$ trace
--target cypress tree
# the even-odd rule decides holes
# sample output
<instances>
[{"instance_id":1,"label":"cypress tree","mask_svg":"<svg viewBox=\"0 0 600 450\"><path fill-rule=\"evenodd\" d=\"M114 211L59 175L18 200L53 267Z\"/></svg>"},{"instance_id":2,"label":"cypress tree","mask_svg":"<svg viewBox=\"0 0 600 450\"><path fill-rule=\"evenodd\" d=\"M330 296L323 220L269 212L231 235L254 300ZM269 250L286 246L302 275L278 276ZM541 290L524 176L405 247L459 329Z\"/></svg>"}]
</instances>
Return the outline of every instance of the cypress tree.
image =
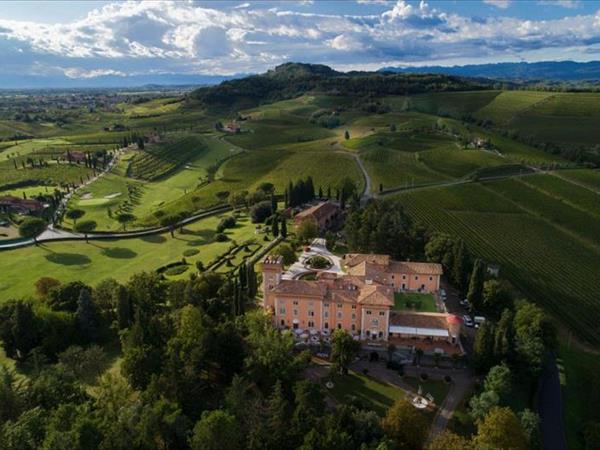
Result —
<instances>
[{"instance_id":1,"label":"cypress tree","mask_svg":"<svg viewBox=\"0 0 600 450\"><path fill-rule=\"evenodd\" d=\"M117 310L117 322L119 330L121 330L129 327L131 323L132 319L132 312L130 300L128 290L123 286L119 286L115 291Z\"/></svg>"},{"instance_id":2,"label":"cypress tree","mask_svg":"<svg viewBox=\"0 0 600 450\"><path fill-rule=\"evenodd\" d=\"M470 270L469 265L469 256L464 241L461 239L455 243L453 251L454 256L453 260L454 260L452 271L452 277L457 287L464 292L467 277Z\"/></svg>"},{"instance_id":3,"label":"cypress tree","mask_svg":"<svg viewBox=\"0 0 600 450\"><path fill-rule=\"evenodd\" d=\"M275 214L277 210L277 201L275 197L274 193L271 193L271 209L273 214Z\"/></svg>"},{"instance_id":4,"label":"cypress tree","mask_svg":"<svg viewBox=\"0 0 600 450\"><path fill-rule=\"evenodd\" d=\"M494 348L494 355L497 360L508 361L514 353L514 326L513 328L514 313L509 309L505 309L502 314L495 331Z\"/></svg>"},{"instance_id":5,"label":"cypress tree","mask_svg":"<svg viewBox=\"0 0 600 450\"><path fill-rule=\"evenodd\" d=\"M287 236L287 222L285 217L282 217L281 220L281 228L280 233L283 238L286 238Z\"/></svg>"},{"instance_id":6,"label":"cypress tree","mask_svg":"<svg viewBox=\"0 0 600 450\"><path fill-rule=\"evenodd\" d=\"M279 235L279 221L278 217L274 217L272 223L272 233L274 237L278 237Z\"/></svg>"},{"instance_id":7,"label":"cypress tree","mask_svg":"<svg viewBox=\"0 0 600 450\"><path fill-rule=\"evenodd\" d=\"M328 186L327 191L327 199L331 199L331 188L332 187Z\"/></svg>"},{"instance_id":8,"label":"cypress tree","mask_svg":"<svg viewBox=\"0 0 600 450\"><path fill-rule=\"evenodd\" d=\"M318 191L318 195L319 199L322 199L323 198L323 194L322 187L320 186Z\"/></svg>"},{"instance_id":9,"label":"cypress tree","mask_svg":"<svg viewBox=\"0 0 600 450\"><path fill-rule=\"evenodd\" d=\"M77 309L75 313L75 320L81 339L86 343L94 341L97 337L97 331L98 333L97 324L98 324L96 310L92 302L89 289L83 288L81 290L77 304Z\"/></svg>"},{"instance_id":10,"label":"cypress tree","mask_svg":"<svg viewBox=\"0 0 600 450\"><path fill-rule=\"evenodd\" d=\"M483 289L485 274L485 266L481 259L477 259L473 268L470 279L467 296L467 300L473 305L475 309L481 309L482 303L482 299Z\"/></svg>"}]
</instances>

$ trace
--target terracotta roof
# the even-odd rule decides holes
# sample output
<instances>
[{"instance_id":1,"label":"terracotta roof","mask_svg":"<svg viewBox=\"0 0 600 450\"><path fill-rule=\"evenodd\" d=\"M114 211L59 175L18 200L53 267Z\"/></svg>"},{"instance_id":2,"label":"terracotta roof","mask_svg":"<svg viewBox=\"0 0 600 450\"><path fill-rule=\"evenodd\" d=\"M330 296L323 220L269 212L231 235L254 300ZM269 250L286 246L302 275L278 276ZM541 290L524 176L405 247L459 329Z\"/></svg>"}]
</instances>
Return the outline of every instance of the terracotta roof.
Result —
<instances>
[{"instance_id":1,"label":"terracotta roof","mask_svg":"<svg viewBox=\"0 0 600 450\"><path fill-rule=\"evenodd\" d=\"M327 294L327 286L323 283L317 281L301 280L282 280L279 284L274 287L272 291L281 294L288 294L323 297Z\"/></svg>"},{"instance_id":2,"label":"terracotta roof","mask_svg":"<svg viewBox=\"0 0 600 450\"><path fill-rule=\"evenodd\" d=\"M0 198L0 204L8 206L17 207L27 208L28 209L35 210L43 208L43 203L33 199L23 199L18 197L12 196L4 196Z\"/></svg>"},{"instance_id":3,"label":"terracotta roof","mask_svg":"<svg viewBox=\"0 0 600 450\"><path fill-rule=\"evenodd\" d=\"M302 220L308 217L314 217L318 221L324 218L326 218L336 213L340 209L337 205L331 202L322 202L318 204L302 211L297 214L294 219Z\"/></svg>"},{"instance_id":4,"label":"terracotta roof","mask_svg":"<svg viewBox=\"0 0 600 450\"><path fill-rule=\"evenodd\" d=\"M452 314L448 314L447 319L446 319L448 324L462 324L463 322L463 320L459 317L456 315Z\"/></svg>"},{"instance_id":5,"label":"terracotta roof","mask_svg":"<svg viewBox=\"0 0 600 450\"><path fill-rule=\"evenodd\" d=\"M447 330L448 328L447 314L439 313L416 313L392 311L390 315L390 325L418 328L426 328Z\"/></svg>"},{"instance_id":6,"label":"terracotta roof","mask_svg":"<svg viewBox=\"0 0 600 450\"><path fill-rule=\"evenodd\" d=\"M358 303L365 305L382 306L386 306L390 307L394 305L393 294L393 290L389 287L377 285L366 285L361 289L358 301Z\"/></svg>"},{"instance_id":7,"label":"terracotta roof","mask_svg":"<svg viewBox=\"0 0 600 450\"><path fill-rule=\"evenodd\" d=\"M355 266L364 262L385 266L389 265L390 259L390 255L372 254L346 254L344 257L345 264L349 267Z\"/></svg>"},{"instance_id":8,"label":"terracotta roof","mask_svg":"<svg viewBox=\"0 0 600 450\"><path fill-rule=\"evenodd\" d=\"M433 275L443 275L443 270L441 264L434 263L420 262L404 262L392 261L388 270L390 272L397 273L410 274Z\"/></svg>"}]
</instances>

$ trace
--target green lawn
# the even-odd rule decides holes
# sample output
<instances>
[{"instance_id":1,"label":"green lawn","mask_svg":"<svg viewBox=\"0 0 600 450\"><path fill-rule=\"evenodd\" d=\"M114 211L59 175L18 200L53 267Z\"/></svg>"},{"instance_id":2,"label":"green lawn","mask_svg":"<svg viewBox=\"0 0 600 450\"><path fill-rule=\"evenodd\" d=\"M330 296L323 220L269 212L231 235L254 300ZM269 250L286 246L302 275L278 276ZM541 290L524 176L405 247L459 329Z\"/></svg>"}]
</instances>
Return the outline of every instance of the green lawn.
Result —
<instances>
[{"instance_id":1,"label":"green lawn","mask_svg":"<svg viewBox=\"0 0 600 450\"><path fill-rule=\"evenodd\" d=\"M79 280L94 285L104 278L111 277L124 282L135 272L153 270L169 263L180 261L185 250L192 248L199 249L199 254L186 258L188 263L193 264L200 259L205 265L228 250L232 239L239 243L255 238L254 226L247 217L240 218L236 227L225 232L231 240L217 243L214 239L216 227L221 217L211 217L186 226L183 234L177 232L172 239L168 233L133 239L109 240L82 242L59 242L0 252L0 271L3 275L0 280L0 301L34 294L34 282L42 276L50 276L65 282ZM265 243L257 238L257 243Z\"/></svg>"},{"instance_id":2,"label":"green lawn","mask_svg":"<svg viewBox=\"0 0 600 450\"><path fill-rule=\"evenodd\" d=\"M380 382L371 377L351 371L345 376L337 376L333 379L334 387L328 391L338 402L343 403L348 402L348 396L354 396L374 410L380 416L384 416L391 405L398 399L405 397L405 392L401 389L392 385Z\"/></svg>"},{"instance_id":3,"label":"green lawn","mask_svg":"<svg viewBox=\"0 0 600 450\"><path fill-rule=\"evenodd\" d=\"M431 294L409 293L400 293L398 292L394 294L395 300L394 310L412 311L429 312L437 312L436 304L434 296Z\"/></svg>"}]
</instances>

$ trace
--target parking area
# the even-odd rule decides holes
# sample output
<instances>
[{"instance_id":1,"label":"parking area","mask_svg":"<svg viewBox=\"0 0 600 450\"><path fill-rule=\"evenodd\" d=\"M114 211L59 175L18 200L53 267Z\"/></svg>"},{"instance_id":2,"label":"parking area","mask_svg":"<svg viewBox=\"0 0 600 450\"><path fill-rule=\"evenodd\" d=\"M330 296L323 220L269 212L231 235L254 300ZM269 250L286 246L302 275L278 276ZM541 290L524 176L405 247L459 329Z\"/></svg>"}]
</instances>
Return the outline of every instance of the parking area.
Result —
<instances>
[{"instance_id":1,"label":"parking area","mask_svg":"<svg viewBox=\"0 0 600 450\"><path fill-rule=\"evenodd\" d=\"M461 299L458 290L456 289L444 279L442 279L440 285L446 294L445 301L445 305L448 313L454 314L462 318L466 314L470 314L466 308L460 304ZM472 353L476 330L474 327L463 326L461 334L461 342L465 351L468 355Z\"/></svg>"}]
</instances>

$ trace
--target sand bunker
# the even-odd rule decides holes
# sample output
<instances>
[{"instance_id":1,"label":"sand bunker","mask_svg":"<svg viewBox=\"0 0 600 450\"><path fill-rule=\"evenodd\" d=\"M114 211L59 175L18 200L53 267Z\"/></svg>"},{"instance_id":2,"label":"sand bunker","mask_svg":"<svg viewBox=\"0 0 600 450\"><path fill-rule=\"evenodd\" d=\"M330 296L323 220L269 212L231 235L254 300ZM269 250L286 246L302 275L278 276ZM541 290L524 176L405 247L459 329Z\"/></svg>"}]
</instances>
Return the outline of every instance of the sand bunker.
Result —
<instances>
[{"instance_id":1,"label":"sand bunker","mask_svg":"<svg viewBox=\"0 0 600 450\"><path fill-rule=\"evenodd\" d=\"M81 199L85 200L89 200L89 199L93 198L93 195L90 193L88 192L81 195Z\"/></svg>"}]
</instances>

